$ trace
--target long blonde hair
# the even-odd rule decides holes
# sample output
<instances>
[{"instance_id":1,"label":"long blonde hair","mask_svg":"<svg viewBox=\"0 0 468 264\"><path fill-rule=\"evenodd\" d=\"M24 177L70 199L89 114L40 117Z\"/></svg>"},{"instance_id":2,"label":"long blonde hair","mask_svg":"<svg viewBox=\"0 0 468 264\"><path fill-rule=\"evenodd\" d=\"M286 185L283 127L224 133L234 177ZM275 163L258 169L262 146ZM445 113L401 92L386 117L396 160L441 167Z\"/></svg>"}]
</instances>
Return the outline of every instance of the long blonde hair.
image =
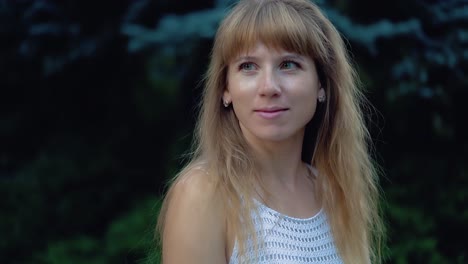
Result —
<instances>
[{"instance_id":1,"label":"long blonde hair","mask_svg":"<svg viewBox=\"0 0 468 264\"><path fill-rule=\"evenodd\" d=\"M202 166L216 182L225 205L225 214L228 225L235 235L241 255L244 249L247 237L254 233L251 212L255 207L251 199L255 193L255 186L263 186L256 163L244 138L232 107L226 108L222 105L222 97L227 84L226 77L228 64L239 54L252 48L259 41L272 48L279 48L309 56L314 60L321 83L327 94L327 99L324 104L320 104L313 118L307 126L302 151L304 161L313 165L319 171L318 184L320 201L328 217L335 242L339 252L345 263L380 263L380 243L383 233L383 226L378 205L379 195L375 165L371 157L371 140L363 118L363 111L367 105L364 97L357 84L357 76L350 62L345 45L339 33L332 24L322 13L316 5L306 0L243 0L238 3L221 23L216 35L209 68L207 72L194 143L195 147L191 161L176 177L175 182L196 166ZM157 231L161 234L164 230L164 221L171 190L170 188L160 213Z\"/></svg>"}]
</instances>

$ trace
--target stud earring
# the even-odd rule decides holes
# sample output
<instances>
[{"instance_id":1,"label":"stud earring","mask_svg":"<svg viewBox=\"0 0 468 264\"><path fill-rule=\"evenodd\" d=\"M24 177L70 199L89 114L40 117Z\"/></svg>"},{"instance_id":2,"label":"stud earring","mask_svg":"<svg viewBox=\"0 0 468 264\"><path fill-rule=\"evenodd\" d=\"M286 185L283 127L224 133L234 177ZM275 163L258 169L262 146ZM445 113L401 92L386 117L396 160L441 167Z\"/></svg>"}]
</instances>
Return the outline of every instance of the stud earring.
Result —
<instances>
[{"instance_id":1,"label":"stud earring","mask_svg":"<svg viewBox=\"0 0 468 264\"><path fill-rule=\"evenodd\" d=\"M322 103L326 100L326 97L325 92L323 88L320 88L319 92L318 93L318 100L321 104Z\"/></svg>"},{"instance_id":2,"label":"stud earring","mask_svg":"<svg viewBox=\"0 0 468 264\"><path fill-rule=\"evenodd\" d=\"M229 101L225 100L224 100L223 104L225 108L229 107L230 103Z\"/></svg>"}]
</instances>

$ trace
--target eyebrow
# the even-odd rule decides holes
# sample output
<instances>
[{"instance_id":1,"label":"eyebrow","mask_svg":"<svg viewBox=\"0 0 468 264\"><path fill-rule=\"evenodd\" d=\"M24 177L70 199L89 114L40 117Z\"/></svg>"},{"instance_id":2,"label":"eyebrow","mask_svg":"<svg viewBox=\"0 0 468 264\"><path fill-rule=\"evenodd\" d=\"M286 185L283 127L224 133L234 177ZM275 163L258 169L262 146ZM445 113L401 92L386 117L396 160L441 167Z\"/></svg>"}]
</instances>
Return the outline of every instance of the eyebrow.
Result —
<instances>
[{"instance_id":1,"label":"eyebrow","mask_svg":"<svg viewBox=\"0 0 468 264\"><path fill-rule=\"evenodd\" d=\"M241 56L236 59L232 61L234 62L232 63L237 63L242 61L246 61L255 60L258 58L254 56Z\"/></svg>"},{"instance_id":2,"label":"eyebrow","mask_svg":"<svg viewBox=\"0 0 468 264\"><path fill-rule=\"evenodd\" d=\"M303 56L293 53L285 53L284 55L280 55L279 57L284 60L285 59L289 59L298 60L304 62L305 60ZM233 63L237 63L241 61L245 61L258 60L259 57L255 56L251 56L247 55L248 56L241 56L234 60Z\"/></svg>"},{"instance_id":3,"label":"eyebrow","mask_svg":"<svg viewBox=\"0 0 468 264\"><path fill-rule=\"evenodd\" d=\"M305 60L304 56L299 55L294 53L288 53L281 57L284 59L293 59L302 61L306 61Z\"/></svg>"}]
</instances>

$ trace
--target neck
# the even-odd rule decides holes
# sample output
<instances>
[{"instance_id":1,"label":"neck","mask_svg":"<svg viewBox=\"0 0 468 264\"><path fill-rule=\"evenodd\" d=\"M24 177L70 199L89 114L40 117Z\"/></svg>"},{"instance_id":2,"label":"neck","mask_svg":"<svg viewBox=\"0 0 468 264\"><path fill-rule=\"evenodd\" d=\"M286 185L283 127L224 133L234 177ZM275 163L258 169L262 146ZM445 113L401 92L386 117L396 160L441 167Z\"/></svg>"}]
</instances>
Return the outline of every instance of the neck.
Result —
<instances>
[{"instance_id":1,"label":"neck","mask_svg":"<svg viewBox=\"0 0 468 264\"><path fill-rule=\"evenodd\" d=\"M305 166L301 159L302 145L304 135L303 131L297 135L282 141L268 142L270 141L261 141L247 138L248 143L252 148L254 154L260 168L260 175L267 188L275 189L274 185L288 188L286 189L294 190L301 184L300 179L304 172Z\"/></svg>"}]
</instances>

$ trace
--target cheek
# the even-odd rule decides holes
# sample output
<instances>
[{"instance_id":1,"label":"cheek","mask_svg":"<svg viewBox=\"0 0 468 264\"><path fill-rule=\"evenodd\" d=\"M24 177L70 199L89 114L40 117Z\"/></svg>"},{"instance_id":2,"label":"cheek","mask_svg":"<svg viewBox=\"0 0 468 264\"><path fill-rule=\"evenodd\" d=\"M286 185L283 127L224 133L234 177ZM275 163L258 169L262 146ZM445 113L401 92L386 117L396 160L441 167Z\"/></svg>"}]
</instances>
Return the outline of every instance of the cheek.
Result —
<instances>
[{"instance_id":1,"label":"cheek","mask_svg":"<svg viewBox=\"0 0 468 264\"><path fill-rule=\"evenodd\" d=\"M317 100L318 92L318 87L312 82L300 82L296 84L295 85L296 88L292 90L296 99L300 101L309 101L309 102Z\"/></svg>"},{"instance_id":2,"label":"cheek","mask_svg":"<svg viewBox=\"0 0 468 264\"><path fill-rule=\"evenodd\" d=\"M231 85L229 85L229 90L232 100L234 104L247 104L251 101L250 100L254 98L256 92L255 88L255 84L250 80L241 80L233 78L231 81Z\"/></svg>"},{"instance_id":3,"label":"cheek","mask_svg":"<svg viewBox=\"0 0 468 264\"><path fill-rule=\"evenodd\" d=\"M239 120L245 118L249 115L251 107L249 100L248 102L248 97L246 97L242 95L236 94L237 95L233 95L232 100L233 104L233 110L235 114Z\"/></svg>"},{"instance_id":4,"label":"cheek","mask_svg":"<svg viewBox=\"0 0 468 264\"><path fill-rule=\"evenodd\" d=\"M305 115L304 117L308 118L312 118L315 112L316 112L317 102L317 93L318 88L312 85L311 84L310 82L306 82L301 85L301 87L310 87L307 89L300 89L296 90L294 97L296 99L294 103L295 104L299 107L300 107L301 112Z\"/></svg>"},{"instance_id":5,"label":"cheek","mask_svg":"<svg viewBox=\"0 0 468 264\"><path fill-rule=\"evenodd\" d=\"M229 93L232 104L233 110L238 119L242 119L249 107L249 97L244 85L237 80L233 79L232 78L229 86L228 84Z\"/></svg>"}]
</instances>

